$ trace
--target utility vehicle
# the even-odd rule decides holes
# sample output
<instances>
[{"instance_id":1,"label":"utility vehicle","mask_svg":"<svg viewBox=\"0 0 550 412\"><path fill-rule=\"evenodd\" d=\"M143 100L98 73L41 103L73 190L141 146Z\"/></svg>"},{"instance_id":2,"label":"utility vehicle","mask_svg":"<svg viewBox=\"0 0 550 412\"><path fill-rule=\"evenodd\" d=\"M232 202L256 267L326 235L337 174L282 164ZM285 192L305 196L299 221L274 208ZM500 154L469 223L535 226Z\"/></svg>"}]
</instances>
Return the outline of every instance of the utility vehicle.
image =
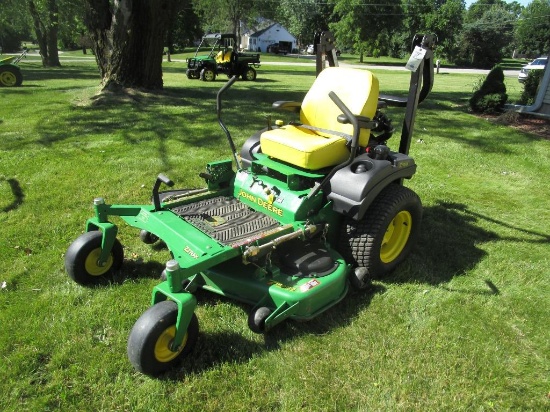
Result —
<instances>
[{"instance_id":1,"label":"utility vehicle","mask_svg":"<svg viewBox=\"0 0 550 412\"><path fill-rule=\"evenodd\" d=\"M200 79L204 81L214 81L217 75L221 74L225 74L229 77L237 76L245 80L255 80L257 75L256 69L260 64L260 55L251 53L240 53L237 48L236 36L232 34L224 34L216 33L205 35L195 53L194 57L187 59L187 69L186 74L189 79ZM207 47L211 50L208 55L198 55L203 47Z\"/></svg>"},{"instance_id":2,"label":"utility vehicle","mask_svg":"<svg viewBox=\"0 0 550 412\"><path fill-rule=\"evenodd\" d=\"M409 95L402 98L379 94L377 78L370 71L330 66L321 71L302 102L275 102L273 107L299 114L299 121L284 125L277 122L251 136L238 153L229 131L221 117L222 97L237 80L235 75L219 91L217 97L218 122L226 135L233 159L210 162L202 174L206 185L203 189L159 191L162 185L172 186L173 182L163 174L158 175L152 190L152 204L136 205L108 204L102 197L94 200L95 216L87 220L85 233L76 239L67 250L65 264L69 277L81 284L92 284L118 270L123 262L123 248L117 238L118 227L109 219L115 215L140 231L140 237L145 243L163 242L171 253L160 281L153 289L150 308L137 320L129 336L127 352L130 361L137 370L150 375L159 375L187 356L197 341L199 326L194 310L197 304L194 292L201 289L249 304L248 326L255 332L264 333L286 319L309 320L334 306L346 296L349 286L360 289L368 288L372 278L384 275L405 259L418 238L422 211L420 198L402 183L414 175L417 166L408 153L418 103L428 95L433 83L432 36L415 36L414 45L419 57L417 70L412 72ZM405 106L406 110L398 152L385 145L394 130L389 119L381 110L388 105Z\"/></svg>"},{"instance_id":3,"label":"utility vehicle","mask_svg":"<svg viewBox=\"0 0 550 412\"><path fill-rule=\"evenodd\" d=\"M4 58L0 60L0 86L5 87L10 87L21 86L23 80L23 76L19 67L18 64L22 58L26 56L27 50L25 49L19 56L15 56Z\"/></svg>"}]
</instances>

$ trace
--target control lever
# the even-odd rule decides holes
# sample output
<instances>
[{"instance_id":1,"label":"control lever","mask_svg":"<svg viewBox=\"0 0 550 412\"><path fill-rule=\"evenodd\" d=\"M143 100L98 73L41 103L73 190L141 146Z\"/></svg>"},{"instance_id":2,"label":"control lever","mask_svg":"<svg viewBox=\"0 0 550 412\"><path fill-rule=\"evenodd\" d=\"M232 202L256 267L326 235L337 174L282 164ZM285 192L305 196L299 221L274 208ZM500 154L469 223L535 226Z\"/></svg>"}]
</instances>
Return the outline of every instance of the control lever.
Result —
<instances>
[{"instance_id":1,"label":"control lever","mask_svg":"<svg viewBox=\"0 0 550 412\"><path fill-rule=\"evenodd\" d=\"M154 208L155 211L159 211L161 209L160 202L159 189L162 183L163 183L170 187L174 186L174 182L165 175L161 173L161 174L158 175L154 185L152 193Z\"/></svg>"}]
</instances>

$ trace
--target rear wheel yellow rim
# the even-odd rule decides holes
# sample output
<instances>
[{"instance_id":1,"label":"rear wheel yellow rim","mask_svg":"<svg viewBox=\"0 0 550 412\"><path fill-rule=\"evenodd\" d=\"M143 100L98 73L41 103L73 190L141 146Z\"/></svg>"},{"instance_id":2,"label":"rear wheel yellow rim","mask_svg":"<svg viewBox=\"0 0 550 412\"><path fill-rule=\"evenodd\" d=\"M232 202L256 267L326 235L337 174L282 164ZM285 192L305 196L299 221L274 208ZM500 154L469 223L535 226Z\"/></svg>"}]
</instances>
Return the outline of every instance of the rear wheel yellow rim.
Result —
<instances>
[{"instance_id":1,"label":"rear wheel yellow rim","mask_svg":"<svg viewBox=\"0 0 550 412\"><path fill-rule=\"evenodd\" d=\"M13 73L6 71L0 75L0 78L3 84L7 86L13 86L15 85L17 81L16 77Z\"/></svg>"},{"instance_id":2,"label":"rear wheel yellow rim","mask_svg":"<svg viewBox=\"0 0 550 412\"><path fill-rule=\"evenodd\" d=\"M398 213L391 221L387 228L383 238L380 253L380 257L383 263L390 263L396 259L401 254L407 243L411 233L412 227L412 216L408 211L404 210Z\"/></svg>"}]
</instances>

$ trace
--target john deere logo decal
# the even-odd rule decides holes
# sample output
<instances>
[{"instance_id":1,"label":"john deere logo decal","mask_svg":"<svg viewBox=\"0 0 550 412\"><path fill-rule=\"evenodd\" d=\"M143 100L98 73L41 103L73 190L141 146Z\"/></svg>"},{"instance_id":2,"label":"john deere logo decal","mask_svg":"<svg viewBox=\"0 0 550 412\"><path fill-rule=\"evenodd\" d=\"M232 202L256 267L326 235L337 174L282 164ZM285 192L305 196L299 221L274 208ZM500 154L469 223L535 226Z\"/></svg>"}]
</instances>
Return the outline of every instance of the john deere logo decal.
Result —
<instances>
[{"instance_id":1,"label":"john deere logo decal","mask_svg":"<svg viewBox=\"0 0 550 412\"><path fill-rule=\"evenodd\" d=\"M256 204L265 209L279 216L283 216L283 210L275 206L271 203L253 195L246 192L241 189L238 194L238 196Z\"/></svg>"}]
</instances>

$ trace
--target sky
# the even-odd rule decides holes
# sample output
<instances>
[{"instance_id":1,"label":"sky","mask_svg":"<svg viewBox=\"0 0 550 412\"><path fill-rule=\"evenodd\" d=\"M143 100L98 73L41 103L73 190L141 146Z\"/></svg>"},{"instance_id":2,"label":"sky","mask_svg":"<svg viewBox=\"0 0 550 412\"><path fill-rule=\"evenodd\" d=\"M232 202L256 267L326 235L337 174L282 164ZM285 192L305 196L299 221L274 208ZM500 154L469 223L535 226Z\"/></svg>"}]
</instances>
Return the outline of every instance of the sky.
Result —
<instances>
[{"instance_id":1,"label":"sky","mask_svg":"<svg viewBox=\"0 0 550 412\"><path fill-rule=\"evenodd\" d=\"M524 6L528 5L533 0L515 0L519 3ZM477 1L475 0L466 0L466 8L467 8L473 3ZM514 2L513 1L513 0L504 0L508 3Z\"/></svg>"}]
</instances>

